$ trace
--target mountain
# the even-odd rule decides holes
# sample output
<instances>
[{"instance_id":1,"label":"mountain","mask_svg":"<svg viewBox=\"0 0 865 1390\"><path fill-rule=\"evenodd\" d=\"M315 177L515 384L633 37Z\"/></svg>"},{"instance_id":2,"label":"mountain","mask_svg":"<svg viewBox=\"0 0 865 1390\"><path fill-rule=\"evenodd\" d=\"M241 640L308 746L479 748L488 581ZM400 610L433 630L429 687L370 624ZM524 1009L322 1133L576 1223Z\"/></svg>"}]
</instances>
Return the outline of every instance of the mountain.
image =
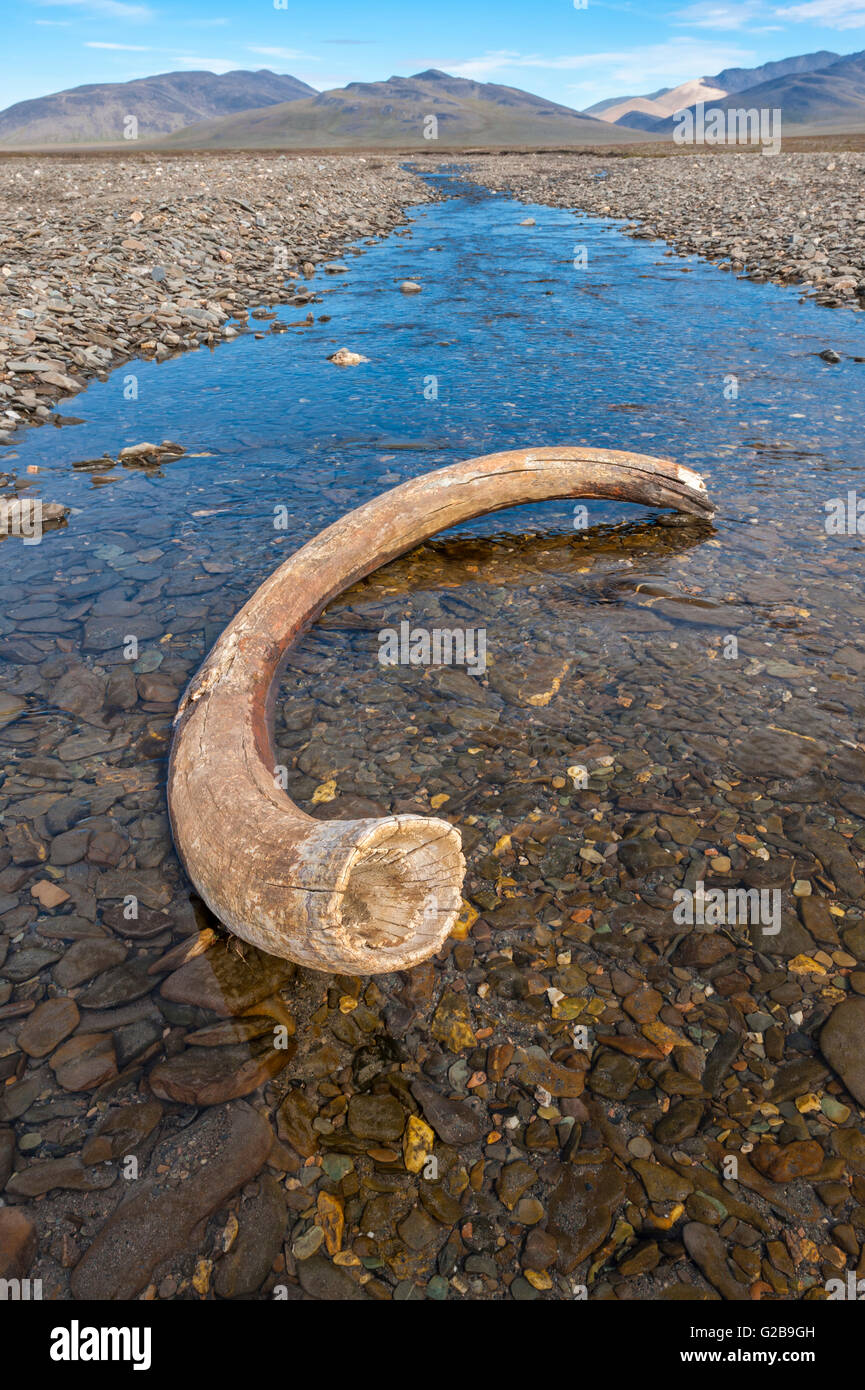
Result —
<instances>
[{"instance_id":1,"label":"mountain","mask_svg":"<svg viewBox=\"0 0 865 1390\"><path fill-rule=\"evenodd\" d=\"M257 107L286 103L310 97L316 90L298 79L264 70L254 71L238 70L219 75L206 71L171 72L122 83L88 84L40 98L17 103L0 112L0 144L9 147L81 144L123 141L126 118L133 115L138 121L138 139L155 138L192 123Z\"/></svg>"},{"instance_id":2,"label":"mountain","mask_svg":"<svg viewBox=\"0 0 865 1390\"><path fill-rule=\"evenodd\" d=\"M674 88L637 97L609 98L587 109L587 114L595 115L607 121L637 129L667 133L670 128L668 117L701 101L714 104L725 97L770 81L826 68L840 60L841 55L824 50L818 52L766 63L754 68L727 68L712 76L705 76L685 82Z\"/></svg>"},{"instance_id":3,"label":"mountain","mask_svg":"<svg viewBox=\"0 0 865 1390\"><path fill-rule=\"evenodd\" d=\"M409 77L396 76L375 84L356 82L300 100L200 123L166 137L159 145L174 148L277 148L412 147L429 149L474 146L539 146L611 144L609 124L516 88L456 77L432 68ZM636 132L616 131L614 142L625 143L640 139ZM437 121L437 142L424 137L431 116Z\"/></svg>"},{"instance_id":4,"label":"mountain","mask_svg":"<svg viewBox=\"0 0 865 1390\"><path fill-rule=\"evenodd\" d=\"M760 84L793 75L815 71L828 67L842 59L842 55L830 51L822 50L811 54L801 55L778 61L768 62L758 67L750 69L740 68L728 68L717 74L713 81L729 95L749 89Z\"/></svg>"},{"instance_id":5,"label":"mountain","mask_svg":"<svg viewBox=\"0 0 865 1390\"><path fill-rule=\"evenodd\" d=\"M711 101L726 94L729 89L723 88L710 78L699 78L684 82L678 86L646 97L632 97L601 104L605 107L602 117L605 121L623 125L631 123L628 119L633 113L654 119L663 119L673 113L698 101ZM591 107L586 114L600 114L597 107Z\"/></svg>"},{"instance_id":6,"label":"mountain","mask_svg":"<svg viewBox=\"0 0 865 1390\"><path fill-rule=\"evenodd\" d=\"M782 109L782 131L828 128L846 132L865 128L865 51L847 56L820 70L797 72L741 90L712 104L721 109ZM675 123L671 118L652 127L661 139L673 133Z\"/></svg>"}]
</instances>

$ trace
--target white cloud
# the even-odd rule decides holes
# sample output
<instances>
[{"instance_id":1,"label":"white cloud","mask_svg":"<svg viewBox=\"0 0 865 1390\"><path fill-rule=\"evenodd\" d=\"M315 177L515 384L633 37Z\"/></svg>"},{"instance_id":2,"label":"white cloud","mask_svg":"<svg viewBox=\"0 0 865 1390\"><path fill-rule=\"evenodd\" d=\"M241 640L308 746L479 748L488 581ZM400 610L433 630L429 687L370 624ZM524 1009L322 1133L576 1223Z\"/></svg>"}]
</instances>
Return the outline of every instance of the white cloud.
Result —
<instances>
[{"instance_id":1,"label":"white cloud","mask_svg":"<svg viewBox=\"0 0 865 1390\"><path fill-rule=\"evenodd\" d=\"M74 8L92 16L107 18L137 20L151 20L154 16L154 11L146 5L126 3L125 0L30 0L30 2L46 7L53 8L61 7Z\"/></svg>"},{"instance_id":2,"label":"white cloud","mask_svg":"<svg viewBox=\"0 0 865 1390\"><path fill-rule=\"evenodd\" d=\"M93 49L132 52L152 52L154 50L147 46L131 45L120 43L91 41L87 41L83 46Z\"/></svg>"},{"instance_id":3,"label":"white cloud","mask_svg":"<svg viewBox=\"0 0 865 1390\"><path fill-rule=\"evenodd\" d=\"M513 51L500 50L486 53L483 57L448 63L434 63L428 66L440 68L452 75L480 81L484 81L490 74L510 67L526 65L530 61Z\"/></svg>"},{"instance_id":4,"label":"white cloud","mask_svg":"<svg viewBox=\"0 0 865 1390\"><path fill-rule=\"evenodd\" d=\"M668 42L627 49L549 57L537 54L522 54L505 50L489 52L477 58L448 63L433 64L455 75L484 80L492 73L501 74L516 70L593 72L592 83L633 83L636 90L659 82L674 85L705 73L711 73L727 66L744 65L755 58L754 52L730 45L697 38L677 37ZM829 0L814 0L826 4Z\"/></svg>"},{"instance_id":5,"label":"white cloud","mask_svg":"<svg viewBox=\"0 0 865 1390\"><path fill-rule=\"evenodd\" d=\"M780 8L775 11L776 17L795 22L817 24L837 30L847 30L865 27L865 5L862 0L806 0L806 3Z\"/></svg>"},{"instance_id":6,"label":"white cloud","mask_svg":"<svg viewBox=\"0 0 865 1390\"><path fill-rule=\"evenodd\" d=\"M247 51L263 56L290 61L300 60L305 61L319 61L313 56L290 48L270 46L257 46L247 45Z\"/></svg>"},{"instance_id":7,"label":"white cloud","mask_svg":"<svg viewBox=\"0 0 865 1390\"><path fill-rule=\"evenodd\" d=\"M865 0L805 0L801 3L770 9L760 0L697 0L669 16L672 25L719 31L735 31L746 30L750 33L782 32L783 25L760 21L783 20L789 23L811 24L841 30L865 27Z\"/></svg>"},{"instance_id":8,"label":"white cloud","mask_svg":"<svg viewBox=\"0 0 865 1390\"><path fill-rule=\"evenodd\" d=\"M743 3L726 3L722 0L717 3L712 0L700 0L669 16L673 23L681 26L728 31L734 31L746 28L754 33L756 21L764 10L758 0L743 0Z\"/></svg>"}]
</instances>

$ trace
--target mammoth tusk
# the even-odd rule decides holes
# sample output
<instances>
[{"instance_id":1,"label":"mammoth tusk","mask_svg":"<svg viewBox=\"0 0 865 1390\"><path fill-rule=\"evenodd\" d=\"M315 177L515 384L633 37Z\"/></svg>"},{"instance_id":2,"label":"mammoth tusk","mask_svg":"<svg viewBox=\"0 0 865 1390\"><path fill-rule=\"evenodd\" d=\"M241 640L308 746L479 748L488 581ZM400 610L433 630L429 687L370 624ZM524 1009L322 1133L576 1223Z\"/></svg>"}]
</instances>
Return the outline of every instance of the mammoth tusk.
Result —
<instances>
[{"instance_id":1,"label":"mammoth tusk","mask_svg":"<svg viewBox=\"0 0 865 1390\"><path fill-rule=\"evenodd\" d=\"M288 647L342 590L438 532L482 514L554 498L608 498L676 509L707 519L714 513L699 475L668 460L616 451L552 447L504 452L462 462L403 483L349 513L296 552L261 585L222 634L182 698L176 719L168 777L168 803L175 843L192 883L221 922L256 947L314 969L358 975L407 968L436 953L460 910L464 868L459 831L443 819L402 814L376 819L324 821L305 814L277 785L270 719L278 672Z\"/></svg>"}]
</instances>

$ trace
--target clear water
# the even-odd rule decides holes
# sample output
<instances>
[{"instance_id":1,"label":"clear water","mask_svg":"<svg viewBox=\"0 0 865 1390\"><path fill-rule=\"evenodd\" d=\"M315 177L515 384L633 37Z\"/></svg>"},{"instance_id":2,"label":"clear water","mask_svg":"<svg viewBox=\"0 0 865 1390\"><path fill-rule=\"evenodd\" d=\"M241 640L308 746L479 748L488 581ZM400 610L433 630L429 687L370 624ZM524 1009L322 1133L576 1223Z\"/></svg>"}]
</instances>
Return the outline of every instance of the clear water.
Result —
<instances>
[{"instance_id":1,"label":"clear water","mask_svg":"<svg viewBox=\"0 0 865 1390\"><path fill-rule=\"evenodd\" d=\"M566 577L564 607L533 585L530 552L524 584L514 576L499 648L529 652L535 630L575 653L585 646L584 620L607 662L626 631L647 683L672 631L680 665L690 641L695 692L689 715L708 729L726 721L731 698L744 731L764 728L786 704L785 727L823 728L835 742L858 740L860 712L855 672L832 663L835 649L862 641L861 536L826 534L826 502L857 488L865 495L861 422L865 390L865 335L860 317L798 302L795 291L735 280L701 261L665 254L662 244L627 240L612 223L488 194L446 173L434 179L448 200L419 209L409 227L352 257L345 278L320 277L330 321L193 352L162 364L131 363L63 406L86 424L28 432L0 465L24 475L35 464L34 492L74 508L69 524L30 548L11 538L0 546L4 634L32 638L31 661L53 652L58 634L76 649L89 610L76 597L97 580L172 638L149 637L151 660L165 656L181 685L227 619L277 561L339 515L390 484L457 459L518 446L586 443L669 456L702 472L718 510L712 531L663 532L638 507L590 502L591 526L632 525L636 530L574 532L572 503L553 503L465 525L463 535L557 533L563 540L543 563ZM187 455L159 470L80 471L72 465L146 439L182 442ZM719 656L718 642L728 630L810 673L794 689ZM323 632L308 642L343 643L341 661L378 677L375 642ZM641 599L637 585L651 581L678 601L658 633L657 594ZM55 605L53 612L10 617L13 594ZM340 345L364 353L369 363L340 370L326 360ZM474 607L492 628L502 613L482 584ZM607 714L628 735L633 716L621 708ZM832 710L819 712L814 681L823 681ZM422 294L398 293L407 276L422 283ZM843 356L831 366L816 355L829 345ZM274 508L287 508L288 529L274 528ZM413 601L417 617L432 600L426 589ZM130 374L137 378L137 400L127 400ZM573 265L580 247L588 254L585 269ZM279 320L291 323L296 311L282 306ZM500 565L501 547L486 558Z\"/></svg>"},{"instance_id":2,"label":"clear water","mask_svg":"<svg viewBox=\"0 0 865 1390\"><path fill-rule=\"evenodd\" d=\"M590 502L588 530L574 530L572 503L553 503L470 523L382 570L336 602L291 655L277 711L276 742L293 797L319 814L342 816L431 808L461 824L468 863L466 891L493 924L460 945L457 974L475 984L503 944L524 943L523 966L565 931L596 980L627 951L643 967L656 956L639 943L668 937L671 886L707 874L706 840L732 864L715 882L785 887L804 873L854 922L865 891L856 863L865 849L862 536L826 532L826 502L864 487L865 332L861 318L798 302L795 292L748 282L624 236L614 224L484 193L445 174L436 179L448 201L419 209L409 227L351 257L345 278L324 280L326 323L236 341L162 363L131 363L63 406L84 425L27 432L1 460L46 499L72 507L69 523L30 547L11 537L0 544L0 694L24 701L3 730L2 832L51 842L44 815L60 796L81 802L75 824L123 831L108 862L54 867L69 900L42 912L16 877L0 880L0 923L14 963L31 947L61 954L66 914L98 923L123 893L144 881L156 907L169 906L171 929L130 947L129 965L144 966L193 928L188 886L174 857L164 807L165 760L177 696L226 622L274 565L328 523L391 484L458 459L519 446L587 444L667 455L701 472L718 509L714 523L673 524L640 508ZM412 1010L384 1007L374 1042L354 1050L340 1009L321 1007L328 980L302 971L290 990L299 1047L267 1099L351 1064L358 1090L398 1055ZM486 630L487 672L379 665L379 631L402 622ZM573 1013L550 1019L546 995L509 988L472 998L475 1025L491 1043L567 1043ZM138 701L90 725L56 683L78 661L117 676L126 634L138 636ZM846 981L801 971L794 1018L767 1002L784 1027L788 1056L810 1051L821 1019ZM78 1151L92 1095L56 1093L46 1109L23 1116L22 1133L40 1124L39 1158ZM76 470L74 463L167 437L188 451L161 469ZM164 1015L156 1012L153 1032L115 1031L128 1096L160 1050ZM676 867L617 863L619 839L650 823ZM791 808L814 829L840 832L846 846L821 864L789 842ZM546 824L540 848L524 835L495 894L491 848L528 819ZM51 985L50 960L12 991L8 963L0 970L0 1003L41 998ZM698 818L699 844L680 848L655 819L665 808ZM410 1056L426 1056L435 1001L418 987ZM742 941L740 992L778 983ZM727 1015L701 1005L690 1038L710 1050ZM442 1087L462 1093L484 1053L450 1064ZM425 1258L401 1252L394 1277L430 1278ZM341 345L366 355L368 364L340 370L326 360ZM572 1005L594 1019L606 1007L591 982ZM79 1196L54 1193L37 1206L41 1221ZM117 1188L87 1199L90 1215L114 1206ZM47 1263L48 1288L63 1297L65 1271ZM576 793L566 770L586 765L589 787ZM752 1143L769 1122L755 1112L743 1133ZM765 950L787 957L802 948L790 936ZM367 1187L347 1204L348 1224L358 1222ZM16 1048L0 1035L2 1077ZM400 986L384 976L376 1008ZM418 279L422 294L400 294L402 279ZM843 358L831 366L816 355L831 345ZM808 1231L825 1240L825 1216Z\"/></svg>"}]
</instances>

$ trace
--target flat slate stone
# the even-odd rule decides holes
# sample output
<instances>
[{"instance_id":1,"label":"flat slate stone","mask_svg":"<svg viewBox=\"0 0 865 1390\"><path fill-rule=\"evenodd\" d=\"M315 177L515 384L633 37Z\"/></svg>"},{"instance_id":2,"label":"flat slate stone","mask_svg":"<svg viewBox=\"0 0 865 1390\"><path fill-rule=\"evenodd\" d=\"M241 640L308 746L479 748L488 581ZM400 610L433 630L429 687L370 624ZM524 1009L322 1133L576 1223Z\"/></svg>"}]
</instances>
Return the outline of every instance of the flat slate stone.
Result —
<instances>
[{"instance_id":1,"label":"flat slate stone","mask_svg":"<svg viewBox=\"0 0 865 1390\"><path fill-rule=\"evenodd\" d=\"M62 1088L69 1091L92 1090L118 1074L113 1040L110 1033L76 1034L55 1051L49 1064Z\"/></svg>"},{"instance_id":2,"label":"flat slate stone","mask_svg":"<svg viewBox=\"0 0 865 1390\"><path fill-rule=\"evenodd\" d=\"M847 998L836 1005L823 1027L820 1038L820 1048L824 1056L850 1093L861 1105L865 1106L865 998Z\"/></svg>"},{"instance_id":3,"label":"flat slate stone","mask_svg":"<svg viewBox=\"0 0 865 1390\"><path fill-rule=\"evenodd\" d=\"M76 941L54 968L53 978L61 988L70 989L124 962L128 954L128 949L119 942L106 937Z\"/></svg>"},{"instance_id":4,"label":"flat slate stone","mask_svg":"<svg viewBox=\"0 0 865 1390\"><path fill-rule=\"evenodd\" d=\"M298 1265L298 1276L302 1289L312 1298L323 1301L369 1301L369 1297L360 1285L355 1282L350 1275L323 1256L314 1254L310 1258L300 1261Z\"/></svg>"},{"instance_id":5,"label":"flat slate stone","mask_svg":"<svg viewBox=\"0 0 865 1390\"><path fill-rule=\"evenodd\" d=\"M28 1056L39 1058L47 1055L76 1029L79 1021L79 1010L74 1000L58 997L42 1002L27 1018L18 1035L18 1045Z\"/></svg>"},{"instance_id":6,"label":"flat slate stone","mask_svg":"<svg viewBox=\"0 0 865 1390\"><path fill-rule=\"evenodd\" d=\"M477 1141L484 1131L483 1121L467 1103L444 1096L427 1082L417 1078L411 1085L412 1095L421 1107L425 1118L442 1141L456 1147Z\"/></svg>"},{"instance_id":7,"label":"flat slate stone","mask_svg":"<svg viewBox=\"0 0 865 1390\"><path fill-rule=\"evenodd\" d=\"M244 1044L213 1048L191 1048L168 1060L158 1063L149 1074L150 1086L154 1094L163 1099L199 1106L216 1105L248 1095L279 1073L294 1053L296 1044L291 1040L286 1048L278 1049L267 1046L257 1049Z\"/></svg>"},{"instance_id":8,"label":"flat slate stone","mask_svg":"<svg viewBox=\"0 0 865 1390\"><path fill-rule=\"evenodd\" d=\"M215 1291L220 1298L236 1298L250 1295L260 1288L281 1250L286 1233L287 1211L284 1194L279 1184L269 1173L259 1179L259 1193L242 1206L239 1215L239 1232L230 1250L217 1264L214 1282Z\"/></svg>"},{"instance_id":9,"label":"flat slate stone","mask_svg":"<svg viewBox=\"0 0 865 1390\"><path fill-rule=\"evenodd\" d=\"M296 967L290 962L247 946L242 957L228 944L220 942L205 953L188 962L170 975L162 984L161 993L166 1000L207 1008L224 1017L242 1013L263 999L275 993L293 977Z\"/></svg>"},{"instance_id":10,"label":"flat slate stone","mask_svg":"<svg viewBox=\"0 0 865 1390\"><path fill-rule=\"evenodd\" d=\"M156 1147L146 1176L136 1184L132 1194L118 1204L70 1275L73 1298L130 1301L146 1287L155 1268L172 1257L199 1248L192 1233L263 1168L274 1137L267 1122L248 1105L239 1101L214 1110Z\"/></svg>"},{"instance_id":11,"label":"flat slate stone","mask_svg":"<svg viewBox=\"0 0 865 1390\"><path fill-rule=\"evenodd\" d=\"M92 1191L110 1187L116 1180L117 1174L115 1170L101 1166L97 1168L85 1167L78 1155L61 1158L38 1161L15 1173L9 1181L6 1190L13 1195L32 1197L40 1196L55 1189L68 1189L82 1191Z\"/></svg>"},{"instance_id":12,"label":"flat slate stone","mask_svg":"<svg viewBox=\"0 0 865 1390\"><path fill-rule=\"evenodd\" d=\"M569 1273L600 1246L608 1233L614 1213L624 1198L626 1175L612 1163L601 1166L581 1169L569 1166L550 1197L548 1229L556 1238L558 1249L558 1267L562 1273Z\"/></svg>"}]
</instances>

